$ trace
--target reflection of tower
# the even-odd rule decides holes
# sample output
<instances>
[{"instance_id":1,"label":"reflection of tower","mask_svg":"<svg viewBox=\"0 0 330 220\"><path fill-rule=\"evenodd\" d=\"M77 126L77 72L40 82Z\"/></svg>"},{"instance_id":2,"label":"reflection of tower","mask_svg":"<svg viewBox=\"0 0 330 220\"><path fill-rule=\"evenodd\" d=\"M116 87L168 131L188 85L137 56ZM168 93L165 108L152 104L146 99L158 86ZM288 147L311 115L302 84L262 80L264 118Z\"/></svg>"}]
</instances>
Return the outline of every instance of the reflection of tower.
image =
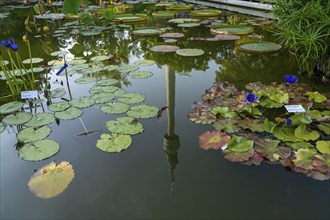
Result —
<instances>
[{"instance_id":1,"label":"reflection of tower","mask_svg":"<svg viewBox=\"0 0 330 220\"><path fill-rule=\"evenodd\" d=\"M166 156L170 173L171 173L171 183L172 181L171 189L171 193L173 196L174 192L174 170L179 161L178 158L178 152L180 145L179 135L174 134L175 120L174 114L175 106L175 73L174 69L167 65L166 68L166 84L167 98L167 102L168 110L167 108L168 120L168 125L167 134L164 135L164 149Z\"/></svg>"}]
</instances>

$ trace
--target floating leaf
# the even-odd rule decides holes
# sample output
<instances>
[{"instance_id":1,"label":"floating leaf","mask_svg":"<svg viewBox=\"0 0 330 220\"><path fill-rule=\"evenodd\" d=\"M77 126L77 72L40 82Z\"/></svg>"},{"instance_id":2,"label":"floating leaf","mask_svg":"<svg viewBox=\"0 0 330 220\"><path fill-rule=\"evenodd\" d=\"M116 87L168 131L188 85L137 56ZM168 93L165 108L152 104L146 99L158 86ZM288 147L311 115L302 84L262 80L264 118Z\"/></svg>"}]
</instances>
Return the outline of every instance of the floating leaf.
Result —
<instances>
[{"instance_id":1,"label":"floating leaf","mask_svg":"<svg viewBox=\"0 0 330 220\"><path fill-rule=\"evenodd\" d=\"M96 87L92 87L89 92L94 95L97 94L112 93L113 93L119 89L118 87L112 86L94 86Z\"/></svg>"},{"instance_id":2,"label":"floating leaf","mask_svg":"<svg viewBox=\"0 0 330 220\"><path fill-rule=\"evenodd\" d=\"M131 117L120 117L116 119L118 120L111 120L106 122L106 125L105 125L110 132L120 134L134 135L140 133L144 130L142 124L138 122L138 121Z\"/></svg>"},{"instance_id":3,"label":"floating leaf","mask_svg":"<svg viewBox=\"0 0 330 220\"><path fill-rule=\"evenodd\" d=\"M63 56L69 53L68 51L56 51L54 52L53 52L49 55L54 56Z\"/></svg>"},{"instance_id":4,"label":"floating leaf","mask_svg":"<svg viewBox=\"0 0 330 220\"><path fill-rule=\"evenodd\" d=\"M308 142L306 142L300 141L302 142L287 142L286 145L287 145L293 149L296 150L304 148L314 148L314 146Z\"/></svg>"},{"instance_id":5,"label":"floating leaf","mask_svg":"<svg viewBox=\"0 0 330 220\"><path fill-rule=\"evenodd\" d=\"M112 114L119 114L127 112L129 109L129 105L125 104L126 103L114 102L110 102L105 105L101 106L100 109L102 111L105 113Z\"/></svg>"},{"instance_id":6,"label":"floating leaf","mask_svg":"<svg viewBox=\"0 0 330 220\"><path fill-rule=\"evenodd\" d=\"M247 139L241 136L238 136L234 135L228 143L228 150L234 152L240 152L238 153L249 151L253 146L253 141Z\"/></svg>"},{"instance_id":7,"label":"floating leaf","mask_svg":"<svg viewBox=\"0 0 330 220\"><path fill-rule=\"evenodd\" d=\"M252 131L253 132L263 132L264 130L264 120L262 119L252 119L247 117L243 119L239 119L237 122L238 126L239 126L244 129L248 129Z\"/></svg>"},{"instance_id":8,"label":"floating leaf","mask_svg":"<svg viewBox=\"0 0 330 220\"><path fill-rule=\"evenodd\" d=\"M268 120L268 119L267 117L264 121L264 123L263 127L264 131L268 132L269 133L273 133L274 130L276 126L276 124Z\"/></svg>"},{"instance_id":9,"label":"floating leaf","mask_svg":"<svg viewBox=\"0 0 330 220\"><path fill-rule=\"evenodd\" d=\"M280 142L279 140L264 139L258 138L253 138L255 147L254 148L257 153L261 156L265 157L266 158L270 161L278 161L279 159L283 159L288 158L291 154L291 148L286 147L282 146L278 146Z\"/></svg>"},{"instance_id":10,"label":"floating leaf","mask_svg":"<svg viewBox=\"0 0 330 220\"><path fill-rule=\"evenodd\" d=\"M47 126L42 126L44 127L36 128L32 127L26 128L20 131L17 135L17 139L22 142L32 142L44 139L45 138L51 133L51 128Z\"/></svg>"},{"instance_id":11,"label":"floating leaf","mask_svg":"<svg viewBox=\"0 0 330 220\"><path fill-rule=\"evenodd\" d=\"M97 63L108 59L109 57L110 56L98 55L100 56L95 56L90 59L90 61Z\"/></svg>"},{"instance_id":12,"label":"floating leaf","mask_svg":"<svg viewBox=\"0 0 330 220\"><path fill-rule=\"evenodd\" d=\"M151 60L141 60L137 61L133 64L140 66L150 66L156 63L155 61Z\"/></svg>"},{"instance_id":13,"label":"floating leaf","mask_svg":"<svg viewBox=\"0 0 330 220\"><path fill-rule=\"evenodd\" d=\"M53 160L52 162L44 166L36 171L30 179L28 183L29 189L33 193L38 197L48 199L46 198L51 198L56 196L62 193L68 186L74 177L74 172L71 164L63 160L58 166Z\"/></svg>"},{"instance_id":14,"label":"floating leaf","mask_svg":"<svg viewBox=\"0 0 330 220\"><path fill-rule=\"evenodd\" d=\"M180 49L180 47L171 45L157 45L159 46L154 46L150 48L151 51L158 52L162 52L166 53L171 52L175 52Z\"/></svg>"},{"instance_id":15,"label":"floating leaf","mask_svg":"<svg viewBox=\"0 0 330 220\"><path fill-rule=\"evenodd\" d=\"M94 77L82 77L77 79L76 78L75 83L80 84L87 84L95 82L97 79Z\"/></svg>"},{"instance_id":16,"label":"floating leaf","mask_svg":"<svg viewBox=\"0 0 330 220\"><path fill-rule=\"evenodd\" d=\"M275 127L273 135L280 140L287 142L293 142L302 141L302 140L296 137L295 134L295 127L291 127L288 126L284 127Z\"/></svg>"},{"instance_id":17,"label":"floating leaf","mask_svg":"<svg viewBox=\"0 0 330 220\"><path fill-rule=\"evenodd\" d=\"M38 161L46 159L54 155L59 151L60 147L58 143L52 140L40 140L25 145L19 149L18 153L21 158L28 161Z\"/></svg>"},{"instance_id":18,"label":"floating leaf","mask_svg":"<svg viewBox=\"0 0 330 220\"><path fill-rule=\"evenodd\" d=\"M240 129L237 124L237 120L235 119L222 119L217 121L213 123L213 125L216 130L222 130L228 133L236 132Z\"/></svg>"},{"instance_id":19,"label":"floating leaf","mask_svg":"<svg viewBox=\"0 0 330 220\"><path fill-rule=\"evenodd\" d=\"M105 79L97 81L97 85L104 86L108 86L113 85L119 83L119 80L115 79Z\"/></svg>"},{"instance_id":20,"label":"floating leaf","mask_svg":"<svg viewBox=\"0 0 330 220\"><path fill-rule=\"evenodd\" d=\"M321 123L316 126L327 135L330 135L330 123Z\"/></svg>"},{"instance_id":21,"label":"floating leaf","mask_svg":"<svg viewBox=\"0 0 330 220\"><path fill-rule=\"evenodd\" d=\"M184 37L184 34L182 33L173 32L171 33L165 33L160 35L159 37L166 38L180 38Z\"/></svg>"},{"instance_id":22,"label":"floating leaf","mask_svg":"<svg viewBox=\"0 0 330 220\"><path fill-rule=\"evenodd\" d=\"M225 41L236 40L240 39L240 36L236 35L221 35L219 34L211 38L207 37L206 38L204 37L193 37L189 38L189 40L193 40L208 41Z\"/></svg>"},{"instance_id":23,"label":"floating leaf","mask_svg":"<svg viewBox=\"0 0 330 220\"><path fill-rule=\"evenodd\" d=\"M130 76L134 79L145 79L150 77L154 74L153 73L148 71L145 71L141 72L135 72L130 74Z\"/></svg>"},{"instance_id":24,"label":"floating leaf","mask_svg":"<svg viewBox=\"0 0 330 220\"><path fill-rule=\"evenodd\" d=\"M103 103L108 102L115 98L116 96L115 94L107 93L97 93L99 94L95 94L90 97L95 101L95 103L99 104Z\"/></svg>"},{"instance_id":25,"label":"floating leaf","mask_svg":"<svg viewBox=\"0 0 330 220\"><path fill-rule=\"evenodd\" d=\"M211 113L215 115L215 116L220 115L221 117L228 118L232 118L237 116L239 115L235 112L230 110L229 107L224 107L216 106L218 107L214 107L211 109Z\"/></svg>"},{"instance_id":26,"label":"floating leaf","mask_svg":"<svg viewBox=\"0 0 330 220\"><path fill-rule=\"evenodd\" d=\"M27 59L22 61L23 64L30 64L30 63L34 64L39 63L44 61L44 59L40 58L30 58L32 59L29 58Z\"/></svg>"},{"instance_id":27,"label":"floating leaf","mask_svg":"<svg viewBox=\"0 0 330 220\"><path fill-rule=\"evenodd\" d=\"M199 145L202 149L209 150L207 149L212 149L216 150L222 147L227 144L230 139L230 136L226 135L226 133L219 131L207 131L200 135L199 138Z\"/></svg>"},{"instance_id":28,"label":"floating leaf","mask_svg":"<svg viewBox=\"0 0 330 220\"><path fill-rule=\"evenodd\" d=\"M309 148L302 148L304 149L299 149L299 150L295 152L295 158L297 158L291 161L298 167L302 168L306 170L311 170L313 169L312 160L313 156L317 154L317 152L315 149Z\"/></svg>"},{"instance_id":29,"label":"floating leaf","mask_svg":"<svg viewBox=\"0 0 330 220\"><path fill-rule=\"evenodd\" d=\"M145 14L116 14L115 19L113 19L114 22L125 23L129 23L145 21L147 19L147 15Z\"/></svg>"},{"instance_id":30,"label":"floating leaf","mask_svg":"<svg viewBox=\"0 0 330 220\"><path fill-rule=\"evenodd\" d=\"M34 127L38 127L50 124L55 120L54 115L50 113L45 112L43 113L39 113L34 115L30 121L25 124L27 126Z\"/></svg>"},{"instance_id":31,"label":"floating leaf","mask_svg":"<svg viewBox=\"0 0 330 220\"><path fill-rule=\"evenodd\" d=\"M3 117L3 122L8 125L18 125L23 124L31 120L31 119L33 115L31 113L27 112L18 112L17 114L13 114L7 115L4 119Z\"/></svg>"},{"instance_id":32,"label":"floating leaf","mask_svg":"<svg viewBox=\"0 0 330 220\"><path fill-rule=\"evenodd\" d=\"M176 25L179 27L184 27L188 28L191 27L195 27L200 26L200 23L184 23Z\"/></svg>"},{"instance_id":33,"label":"floating leaf","mask_svg":"<svg viewBox=\"0 0 330 220\"><path fill-rule=\"evenodd\" d=\"M229 34L240 35L249 34L253 32L254 30L254 28L250 26L244 25L218 25L220 26L215 26L209 31L214 34Z\"/></svg>"},{"instance_id":34,"label":"floating leaf","mask_svg":"<svg viewBox=\"0 0 330 220\"><path fill-rule=\"evenodd\" d=\"M10 102L0 106L0 114L7 114L18 111L24 106L24 103L16 101L12 101L14 102Z\"/></svg>"},{"instance_id":35,"label":"floating leaf","mask_svg":"<svg viewBox=\"0 0 330 220\"><path fill-rule=\"evenodd\" d=\"M78 99L73 99L69 101L69 104L74 107L82 109L82 108L86 108L91 106L95 104L95 101L90 97L81 97Z\"/></svg>"},{"instance_id":36,"label":"floating leaf","mask_svg":"<svg viewBox=\"0 0 330 220\"><path fill-rule=\"evenodd\" d=\"M133 72L139 69L139 67L137 66L132 65L128 65L126 66L122 66L117 69L117 71L119 71L121 73L126 73Z\"/></svg>"},{"instance_id":37,"label":"floating leaf","mask_svg":"<svg viewBox=\"0 0 330 220\"><path fill-rule=\"evenodd\" d=\"M308 131L306 125L300 125L295 129L295 133L294 131L296 137L303 140L307 141L310 140L314 140L318 139L320 135L319 134L317 131Z\"/></svg>"},{"instance_id":38,"label":"floating leaf","mask_svg":"<svg viewBox=\"0 0 330 220\"><path fill-rule=\"evenodd\" d=\"M127 135L118 134L112 133L114 134L102 134L100 138L97 142L96 147L106 152L120 152L126 149L131 145L132 141L132 140L131 136Z\"/></svg>"},{"instance_id":39,"label":"floating leaf","mask_svg":"<svg viewBox=\"0 0 330 220\"><path fill-rule=\"evenodd\" d=\"M195 113L190 113L189 112L188 117L191 121L200 124L198 123L205 124L210 124L216 121L216 117L212 114L209 112L197 112Z\"/></svg>"},{"instance_id":40,"label":"floating leaf","mask_svg":"<svg viewBox=\"0 0 330 220\"><path fill-rule=\"evenodd\" d=\"M312 159L312 163L313 167L317 169L317 170L321 172L330 174L330 156L328 155L320 155L316 154L318 155L313 155Z\"/></svg>"},{"instance_id":41,"label":"floating leaf","mask_svg":"<svg viewBox=\"0 0 330 220\"><path fill-rule=\"evenodd\" d=\"M78 108L74 107L71 107L69 108L64 111L59 112L55 112L55 117L62 120L71 120L77 118L82 115L82 110Z\"/></svg>"},{"instance_id":42,"label":"floating leaf","mask_svg":"<svg viewBox=\"0 0 330 220\"><path fill-rule=\"evenodd\" d=\"M320 152L324 154L330 155L330 141L317 141L316 144L316 149Z\"/></svg>"},{"instance_id":43,"label":"floating leaf","mask_svg":"<svg viewBox=\"0 0 330 220\"><path fill-rule=\"evenodd\" d=\"M127 115L134 118L151 118L156 116L159 109L157 107L150 105L137 105L132 107L128 110Z\"/></svg>"},{"instance_id":44,"label":"floating leaf","mask_svg":"<svg viewBox=\"0 0 330 220\"><path fill-rule=\"evenodd\" d=\"M57 88L55 89L51 91L50 90L49 98L58 98L64 96L66 93L64 89L65 88Z\"/></svg>"},{"instance_id":45,"label":"floating leaf","mask_svg":"<svg viewBox=\"0 0 330 220\"><path fill-rule=\"evenodd\" d=\"M320 103L326 101L327 99L326 97L318 92L308 92L304 94L309 98L307 99L312 100L318 103Z\"/></svg>"},{"instance_id":46,"label":"floating leaf","mask_svg":"<svg viewBox=\"0 0 330 220\"><path fill-rule=\"evenodd\" d=\"M221 11L217 10L205 9L200 9L198 10L194 10L189 13L189 16L192 17L203 18L218 17L220 15Z\"/></svg>"},{"instance_id":47,"label":"floating leaf","mask_svg":"<svg viewBox=\"0 0 330 220\"><path fill-rule=\"evenodd\" d=\"M51 111L56 112L63 111L67 109L72 105L68 104L70 103L66 101L59 101L61 102L56 102L49 105L48 108Z\"/></svg>"},{"instance_id":48,"label":"floating leaf","mask_svg":"<svg viewBox=\"0 0 330 220\"><path fill-rule=\"evenodd\" d=\"M243 152L236 152L225 149L223 152L224 152L224 157L228 160L234 162L244 162L249 161L249 159L254 155L254 151L252 148L248 150Z\"/></svg>"},{"instance_id":49,"label":"floating leaf","mask_svg":"<svg viewBox=\"0 0 330 220\"><path fill-rule=\"evenodd\" d=\"M170 23L174 23L178 24L187 23L195 22L199 22L199 19L191 18L177 18L173 19L167 21Z\"/></svg>"},{"instance_id":50,"label":"floating leaf","mask_svg":"<svg viewBox=\"0 0 330 220\"><path fill-rule=\"evenodd\" d=\"M204 54L204 51L200 49L193 49L188 48L184 49L180 49L176 51L177 54L181 56L185 56L189 57L200 56Z\"/></svg>"},{"instance_id":51,"label":"floating leaf","mask_svg":"<svg viewBox=\"0 0 330 220\"><path fill-rule=\"evenodd\" d=\"M135 93L125 93L127 94L123 94L118 100L120 102L128 104L133 104L143 102L145 100L145 96L141 94Z\"/></svg>"},{"instance_id":52,"label":"floating leaf","mask_svg":"<svg viewBox=\"0 0 330 220\"><path fill-rule=\"evenodd\" d=\"M281 49L281 45L275 43L269 42L256 42L258 43L253 43L243 44L238 47L239 50L247 52L264 53L276 52L277 51Z\"/></svg>"},{"instance_id":53,"label":"floating leaf","mask_svg":"<svg viewBox=\"0 0 330 220\"><path fill-rule=\"evenodd\" d=\"M132 31L132 34L142 36L159 35L165 32L165 29L164 28L152 27L141 27L143 28L139 28Z\"/></svg>"}]
</instances>

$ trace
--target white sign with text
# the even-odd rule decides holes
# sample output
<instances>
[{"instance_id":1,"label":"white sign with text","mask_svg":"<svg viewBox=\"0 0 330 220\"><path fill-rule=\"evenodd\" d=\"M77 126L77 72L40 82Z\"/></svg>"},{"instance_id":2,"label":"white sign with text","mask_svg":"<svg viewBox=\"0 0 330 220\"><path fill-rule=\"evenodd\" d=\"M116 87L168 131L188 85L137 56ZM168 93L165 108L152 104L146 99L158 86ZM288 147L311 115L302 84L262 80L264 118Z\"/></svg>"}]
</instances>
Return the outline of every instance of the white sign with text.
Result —
<instances>
[{"instance_id":1,"label":"white sign with text","mask_svg":"<svg viewBox=\"0 0 330 220\"><path fill-rule=\"evenodd\" d=\"M300 112L306 112L302 105L285 105L286 110L289 112L295 112L293 113Z\"/></svg>"},{"instance_id":2,"label":"white sign with text","mask_svg":"<svg viewBox=\"0 0 330 220\"><path fill-rule=\"evenodd\" d=\"M21 98L24 99L29 99L38 98L38 91L34 90L32 91L21 91Z\"/></svg>"}]
</instances>

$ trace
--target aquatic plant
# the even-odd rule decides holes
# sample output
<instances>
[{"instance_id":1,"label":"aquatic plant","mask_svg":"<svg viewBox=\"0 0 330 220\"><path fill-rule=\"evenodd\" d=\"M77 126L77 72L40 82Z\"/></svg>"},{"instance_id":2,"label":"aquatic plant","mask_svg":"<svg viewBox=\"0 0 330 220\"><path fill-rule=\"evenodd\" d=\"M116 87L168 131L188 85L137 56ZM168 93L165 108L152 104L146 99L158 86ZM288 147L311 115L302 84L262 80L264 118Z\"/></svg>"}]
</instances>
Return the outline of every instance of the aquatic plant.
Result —
<instances>
[{"instance_id":1,"label":"aquatic plant","mask_svg":"<svg viewBox=\"0 0 330 220\"><path fill-rule=\"evenodd\" d=\"M284 78L286 83L293 84L291 83L296 83L298 81L298 77L293 75L286 75Z\"/></svg>"}]
</instances>

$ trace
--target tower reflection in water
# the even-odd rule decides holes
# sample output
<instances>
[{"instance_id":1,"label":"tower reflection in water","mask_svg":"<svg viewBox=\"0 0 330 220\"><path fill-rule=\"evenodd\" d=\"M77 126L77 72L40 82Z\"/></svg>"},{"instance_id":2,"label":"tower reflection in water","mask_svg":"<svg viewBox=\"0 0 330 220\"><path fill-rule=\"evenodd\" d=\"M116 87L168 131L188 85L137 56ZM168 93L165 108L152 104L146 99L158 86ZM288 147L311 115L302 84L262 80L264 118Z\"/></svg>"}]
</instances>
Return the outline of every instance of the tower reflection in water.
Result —
<instances>
[{"instance_id":1,"label":"tower reflection in water","mask_svg":"<svg viewBox=\"0 0 330 220\"><path fill-rule=\"evenodd\" d=\"M168 65L166 67L166 85L167 103L168 109L167 107L168 125L167 132L164 136L164 140L163 142L164 146L163 148L166 155L167 162L171 177L171 194L174 195L174 181L175 183L174 172L176 166L179 162L178 157L178 153L180 146L180 141L179 136L174 133L175 123L175 117L174 113L175 109L175 70Z\"/></svg>"}]
</instances>

